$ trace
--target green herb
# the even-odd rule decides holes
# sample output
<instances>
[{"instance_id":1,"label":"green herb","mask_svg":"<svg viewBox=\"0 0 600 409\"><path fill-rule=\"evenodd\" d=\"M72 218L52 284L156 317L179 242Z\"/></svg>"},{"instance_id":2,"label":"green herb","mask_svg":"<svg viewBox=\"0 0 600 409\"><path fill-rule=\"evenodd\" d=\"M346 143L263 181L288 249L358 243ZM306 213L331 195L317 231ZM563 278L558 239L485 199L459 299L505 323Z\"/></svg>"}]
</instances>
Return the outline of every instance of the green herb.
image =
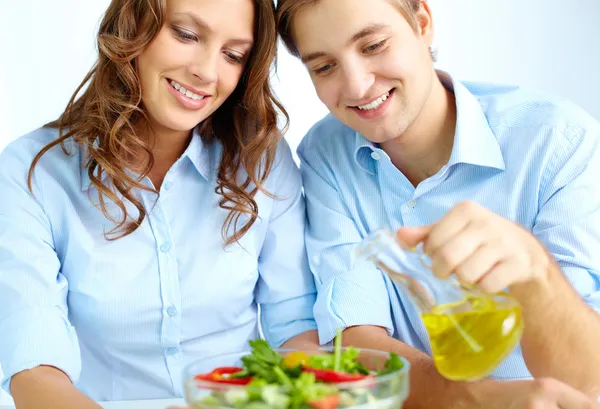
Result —
<instances>
[{"instance_id":1,"label":"green herb","mask_svg":"<svg viewBox=\"0 0 600 409\"><path fill-rule=\"evenodd\" d=\"M368 375L369 372L357 359L360 354L359 350L352 347L347 347L340 355L339 371L352 374L359 374ZM330 354L326 354L324 355L316 355L310 356L308 366L317 369L322 369L335 370L335 356Z\"/></svg>"},{"instance_id":2,"label":"green herb","mask_svg":"<svg viewBox=\"0 0 600 409\"><path fill-rule=\"evenodd\" d=\"M294 388L290 391L291 407L293 409L300 407L304 403L318 400L327 396L338 393L337 388L326 384L316 382L314 373L303 372L294 382Z\"/></svg>"},{"instance_id":3,"label":"green herb","mask_svg":"<svg viewBox=\"0 0 600 409\"><path fill-rule=\"evenodd\" d=\"M377 375L383 375L391 373L399 370L403 368L404 366L403 362L401 360L398 355L394 353L390 353L390 357L389 358L386 362L383 369L379 371Z\"/></svg>"},{"instance_id":4,"label":"green herb","mask_svg":"<svg viewBox=\"0 0 600 409\"><path fill-rule=\"evenodd\" d=\"M278 367L283 369L283 357L269 346L266 340L251 340L249 345L253 348L251 354L245 356L241 359L244 365L247 375L254 376L265 380L269 383L280 384L280 378L277 373L275 373L274 368Z\"/></svg>"}]
</instances>

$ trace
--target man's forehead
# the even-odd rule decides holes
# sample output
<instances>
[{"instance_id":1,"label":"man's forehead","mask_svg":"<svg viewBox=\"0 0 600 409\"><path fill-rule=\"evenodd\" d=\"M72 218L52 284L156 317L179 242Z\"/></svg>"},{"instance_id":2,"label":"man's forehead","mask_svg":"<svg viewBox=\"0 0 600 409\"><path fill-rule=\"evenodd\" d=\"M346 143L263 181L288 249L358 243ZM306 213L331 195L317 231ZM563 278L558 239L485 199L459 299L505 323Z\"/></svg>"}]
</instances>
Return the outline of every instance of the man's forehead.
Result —
<instances>
[{"instance_id":1,"label":"man's forehead","mask_svg":"<svg viewBox=\"0 0 600 409\"><path fill-rule=\"evenodd\" d=\"M391 30L391 26L386 24L378 23L368 23L363 28L348 36L348 39L341 38L342 46L348 47L361 40L364 38L386 31ZM302 63L307 63L313 60L321 57L325 55L325 51L316 51L312 52L307 50L305 51L300 50ZM321 42L322 47L326 42ZM313 43L309 46L315 46Z\"/></svg>"}]
</instances>

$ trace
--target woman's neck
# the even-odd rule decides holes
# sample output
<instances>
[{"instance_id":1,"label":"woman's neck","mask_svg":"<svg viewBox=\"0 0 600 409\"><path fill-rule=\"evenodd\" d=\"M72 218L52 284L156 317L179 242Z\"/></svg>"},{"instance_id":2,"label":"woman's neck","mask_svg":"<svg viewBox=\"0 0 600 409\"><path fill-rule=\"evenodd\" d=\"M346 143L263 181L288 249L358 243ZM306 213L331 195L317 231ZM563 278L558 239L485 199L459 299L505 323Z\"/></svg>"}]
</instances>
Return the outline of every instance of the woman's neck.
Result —
<instances>
[{"instance_id":1,"label":"woman's neck","mask_svg":"<svg viewBox=\"0 0 600 409\"><path fill-rule=\"evenodd\" d=\"M148 175L155 189L159 190L167 173L172 166L181 156L187 148L192 136L192 131L180 131L156 127L140 126L135 129L139 137L147 141L151 149L153 160L153 164ZM144 169L149 159L144 151L136 161L136 169Z\"/></svg>"}]
</instances>

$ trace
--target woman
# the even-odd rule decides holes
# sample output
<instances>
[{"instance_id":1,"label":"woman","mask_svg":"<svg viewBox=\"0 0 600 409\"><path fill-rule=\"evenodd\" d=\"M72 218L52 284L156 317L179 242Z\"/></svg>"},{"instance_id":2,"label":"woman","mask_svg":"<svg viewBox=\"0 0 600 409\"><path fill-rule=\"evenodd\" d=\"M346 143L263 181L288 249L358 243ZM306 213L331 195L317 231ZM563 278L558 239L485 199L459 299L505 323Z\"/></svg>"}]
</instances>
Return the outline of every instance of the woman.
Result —
<instances>
[{"instance_id":1,"label":"woman","mask_svg":"<svg viewBox=\"0 0 600 409\"><path fill-rule=\"evenodd\" d=\"M248 340L258 337L257 305L261 304L261 323L266 339L274 346L317 345L313 316L314 284L306 262L303 240L304 210L299 173L277 127L277 109L285 113L270 91L269 74L277 45L272 0L112 0L101 24L98 37L99 59L58 120L11 143L0 156L0 350L0 364L4 371L3 387L12 392L17 408L97 408L93 401L162 398L182 395L181 369L190 361L209 355L246 349Z\"/></svg>"}]
</instances>

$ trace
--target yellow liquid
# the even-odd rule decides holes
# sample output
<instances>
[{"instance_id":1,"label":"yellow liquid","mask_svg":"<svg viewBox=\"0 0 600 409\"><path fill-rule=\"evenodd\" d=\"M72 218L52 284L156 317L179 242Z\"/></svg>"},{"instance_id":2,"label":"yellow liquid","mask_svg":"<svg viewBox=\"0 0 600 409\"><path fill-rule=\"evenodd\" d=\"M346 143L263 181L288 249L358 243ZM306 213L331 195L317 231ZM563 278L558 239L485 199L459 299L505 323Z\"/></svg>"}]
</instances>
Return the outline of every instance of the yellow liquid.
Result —
<instances>
[{"instance_id":1,"label":"yellow liquid","mask_svg":"<svg viewBox=\"0 0 600 409\"><path fill-rule=\"evenodd\" d=\"M427 330L431 342L434 361L438 372L447 379L465 381L480 379L490 374L510 353L519 343L523 330L523 324L520 306L510 296L501 294L494 297L487 297L469 298L460 303L441 305L422 315L422 319Z\"/></svg>"}]
</instances>

